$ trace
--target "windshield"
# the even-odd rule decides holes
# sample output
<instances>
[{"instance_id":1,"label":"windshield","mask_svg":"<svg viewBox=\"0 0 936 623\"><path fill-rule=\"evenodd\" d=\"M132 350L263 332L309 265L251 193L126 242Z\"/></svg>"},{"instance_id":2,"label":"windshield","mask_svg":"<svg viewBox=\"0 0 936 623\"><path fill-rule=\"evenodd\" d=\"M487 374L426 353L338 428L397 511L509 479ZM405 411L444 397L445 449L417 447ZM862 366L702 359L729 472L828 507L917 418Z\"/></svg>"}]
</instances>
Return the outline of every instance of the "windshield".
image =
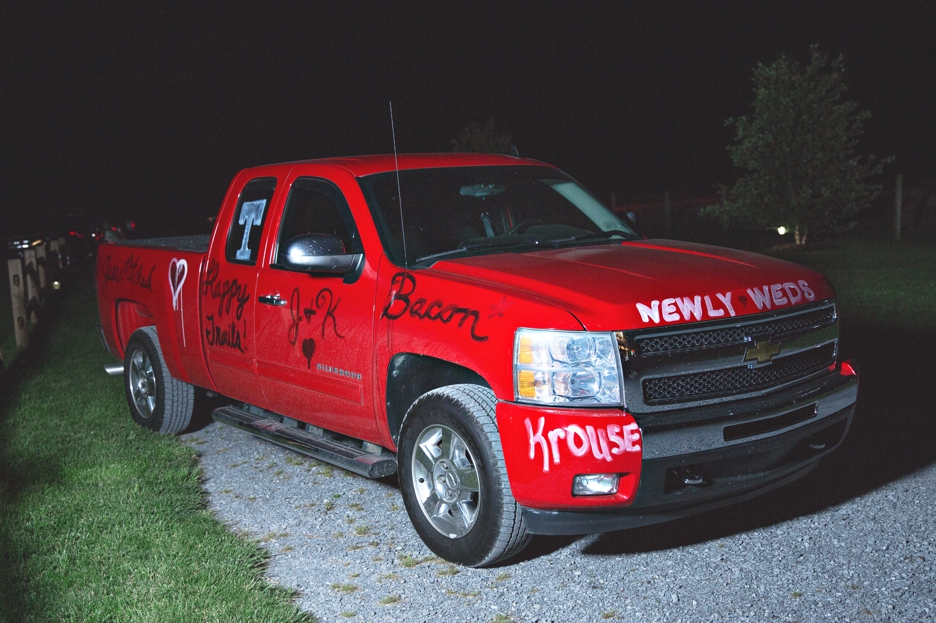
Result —
<instances>
[{"instance_id":1,"label":"windshield","mask_svg":"<svg viewBox=\"0 0 936 623\"><path fill-rule=\"evenodd\" d=\"M597 201L588 191L555 168L530 166L481 166L404 170L399 172L399 194L396 172L389 172L364 177L359 179L390 259L398 265L425 266L441 258L532 250L538 247L554 247L637 238L641 237L620 218ZM401 228L401 198L404 223ZM404 261L404 235L407 256Z\"/></svg>"}]
</instances>

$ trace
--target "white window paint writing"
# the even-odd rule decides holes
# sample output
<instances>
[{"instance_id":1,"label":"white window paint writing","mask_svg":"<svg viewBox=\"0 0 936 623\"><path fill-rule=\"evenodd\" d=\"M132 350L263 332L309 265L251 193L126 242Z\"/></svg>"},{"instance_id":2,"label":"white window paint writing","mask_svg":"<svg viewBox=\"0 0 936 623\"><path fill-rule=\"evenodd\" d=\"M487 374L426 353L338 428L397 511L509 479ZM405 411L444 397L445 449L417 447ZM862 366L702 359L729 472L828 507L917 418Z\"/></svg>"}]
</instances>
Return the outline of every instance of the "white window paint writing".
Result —
<instances>
[{"instance_id":1,"label":"white window paint writing","mask_svg":"<svg viewBox=\"0 0 936 623\"><path fill-rule=\"evenodd\" d=\"M248 245L250 232L252 226L259 226L262 222L263 215L266 203L266 199L262 199L254 201L244 202L241 207L238 223L244 225L244 229L241 247L237 250L235 255L237 260L251 260L251 251Z\"/></svg>"}]
</instances>

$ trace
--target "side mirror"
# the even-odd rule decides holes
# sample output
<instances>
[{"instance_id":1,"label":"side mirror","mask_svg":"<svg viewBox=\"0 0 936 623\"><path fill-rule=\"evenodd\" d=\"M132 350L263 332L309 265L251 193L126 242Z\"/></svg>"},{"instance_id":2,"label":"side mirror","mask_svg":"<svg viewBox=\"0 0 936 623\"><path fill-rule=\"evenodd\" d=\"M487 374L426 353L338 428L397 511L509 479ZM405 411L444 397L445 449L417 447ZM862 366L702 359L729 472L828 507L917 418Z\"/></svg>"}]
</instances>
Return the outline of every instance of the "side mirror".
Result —
<instances>
[{"instance_id":1,"label":"side mirror","mask_svg":"<svg viewBox=\"0 0 936 623\"><path fill-rule=\"evenodd\" d=\"M341 238L331 234L312 234L300 235L290 240L282 257L283 264L288 268L301 271L344 275L353 272L358 266L363 254L347 254Z\"/></svg>"}]
</instances>

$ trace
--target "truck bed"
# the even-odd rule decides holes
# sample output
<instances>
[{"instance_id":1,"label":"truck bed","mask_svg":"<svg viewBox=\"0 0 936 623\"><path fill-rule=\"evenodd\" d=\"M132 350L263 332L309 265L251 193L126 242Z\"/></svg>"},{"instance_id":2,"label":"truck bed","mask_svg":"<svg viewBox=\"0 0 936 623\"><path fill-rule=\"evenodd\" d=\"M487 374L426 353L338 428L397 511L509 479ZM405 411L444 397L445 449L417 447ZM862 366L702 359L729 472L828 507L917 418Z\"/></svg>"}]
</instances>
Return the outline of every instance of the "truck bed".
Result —
<instances>
[{"instance_id":1,"label":"truck bed","mask_svg":"<svg viewBox=\"0 0 936 623\"><path fill-rule=\"evenodd\" d=\"M198 296L205 255L208 251L210 236L200 235L130 240L102 245L98 251L98 299L104 340L112 354L122 359L127 342L138 327L152 325L156 328L167 367L172 376L185 382L214 390L201 346L201 334L198 321L200 300Z\"/></svg>"},{"instance_id":2,"label":"truck bed","mask_svg":"<svg viewBox=\"0 0 936 623\"><path fill-rule=\"evenodd\" d=\"M200 253L207 253L210 241L210 234L196 235L153 238L121 241L114 244L125 246L144 247L154 247L169 250L175 250Z\"/></svg>"}]
</instances>

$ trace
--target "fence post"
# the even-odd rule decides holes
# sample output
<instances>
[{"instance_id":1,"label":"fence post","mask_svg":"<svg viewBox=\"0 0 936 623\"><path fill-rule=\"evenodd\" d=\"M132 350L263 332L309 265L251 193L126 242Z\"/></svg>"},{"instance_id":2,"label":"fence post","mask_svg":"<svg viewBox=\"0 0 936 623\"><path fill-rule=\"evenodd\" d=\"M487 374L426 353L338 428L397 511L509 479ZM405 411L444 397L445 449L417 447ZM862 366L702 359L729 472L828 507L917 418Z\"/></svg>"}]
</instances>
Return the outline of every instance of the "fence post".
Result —
<instances>
[{"instance_id":1,"label":"fence post","mask_svg":"<svg viewBox=\"0 0 936 623\"><path fill-rule=\"evenodd\" d=\"M27 320L37 324L39 320L38 311L40 305L40 297L38 283L38 275L36 265L36 250L31 248L24 251L23 264L23 279L25 286L27 316Z\"/></svg>"},{"instance_id":2,"label":"fence post","mask_svg":"<svg viewBox=\"0 0 936 623\"><path fill-rule=\"evenodd\" d=\"M28 335L25 288L23 273L23 262L18 258L8 260L8 272L11 291L12 313L15 334L16 348L23 351L28 345Z\"/></svg>"},{"instance_id":3,"label":"fence post","mask_svg":"<svg viewBox=\"0 0 936 623\"><path fill-rule=\"evenodd\" d=\"M53 290L57 289L60 276L61 266L60 246L58 239L48 241L49 253L49 261L47 261L47 279L51 280L51 286Z\"/></svg>"},{"instance_id":4,"label":"fence post","mask_svg":"<svg viewBox=\"0 0 936 623\"><path fill-rule=\"evenodd\" d=\"M36 264L38 276L40 299L40 303L44 305L47 297L47 267L46 269L47 257L46 242L44 242L36 247Z\"/></svg>"},{"instance_id":5,"label":"fence post","mask_svg":"<svg viewBox=\"0 0 936 623\"><path fill-rule=\"evenodd\" d=\"M903 178L902 174L897 174L895 178L895 196L894 213L893 236L894 240L900 240L901 235L902 201L902 196Z\"/></svg>"}]
</instances>

